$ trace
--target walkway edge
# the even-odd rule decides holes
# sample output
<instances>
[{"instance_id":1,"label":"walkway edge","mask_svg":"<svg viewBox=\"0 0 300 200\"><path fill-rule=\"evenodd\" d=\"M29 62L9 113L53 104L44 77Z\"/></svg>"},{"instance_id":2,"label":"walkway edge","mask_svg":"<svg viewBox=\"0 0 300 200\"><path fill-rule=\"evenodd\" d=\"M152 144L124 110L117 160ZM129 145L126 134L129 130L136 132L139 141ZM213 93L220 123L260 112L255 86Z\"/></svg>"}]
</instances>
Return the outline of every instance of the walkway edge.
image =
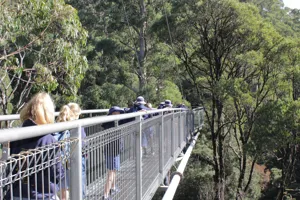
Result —
<instances>
[{"instance_id":1,"label":"walkway edge","mask_svg":"<svg viewBox=\"0 0 300 200\"><path fill-rule=\"evenodd\" d=\"M168 188L162 200L169 200L173 199L174 196L178 186L181 179L186 166L191 154L193 149L200 134L200 129L198 129L198 133L192 138L192 141L183 158L177 170L174 175Z\"/></svg>"}]
</instances>

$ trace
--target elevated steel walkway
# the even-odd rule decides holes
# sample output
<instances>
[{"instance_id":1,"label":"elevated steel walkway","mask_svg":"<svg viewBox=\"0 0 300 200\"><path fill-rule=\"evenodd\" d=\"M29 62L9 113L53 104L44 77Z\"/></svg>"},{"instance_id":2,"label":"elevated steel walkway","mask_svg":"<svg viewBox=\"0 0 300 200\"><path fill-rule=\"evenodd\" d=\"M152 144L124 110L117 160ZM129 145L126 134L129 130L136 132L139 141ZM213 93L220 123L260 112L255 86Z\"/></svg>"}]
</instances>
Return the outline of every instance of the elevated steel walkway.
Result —
<instances>
[{"instance_id":1,"label":"elevated steel walkway","mask_svg":"<svg viewBox=\"0 0 300 200\"><path fill-rule=\"evenodd\" d=\"M33 186L34 190L38 190L36 185L42 181L37 174L41 173L52 180L53 184L58 185L55 199L63 199L62 188L68 184L69 199L75 200L84 199L93 199L98 200L102 199L107 178L110 155L120 156L120 168L116 172L116 185L120 191L110 197L116 200L144 200L151 199L156 191L163 183L171 168L182 151L192 139L194 132L203 126L203 110L200 108L195 110L173 109L157 110L110 116L91 117L74 121L32 127L4 129L0 130L0 144L39 136L66 130L71 130L71 138L35 149L27 150L16 155L9 155L0 162L0 199L12 198L16 194L26 191L30 193L31 187L24 188L25 183ZM65 174L64 178L52 177L51 170L56 169L58 163L62 165ZM114 121L116 125L114 128L103 130L102 124ZM0 115L0 121L7 120L19 120L16 115L8 119ZM131 121L118 126L119 120ZM143 121L143 114L153 116ZM83 139L81 132L85 130L87 137ZM38 199L32 196L24 199ZM46 200L47 192L43 192ZM46 187L41 191L48 191ZM95 109L92 113L98 113ZM101 110L102 113L108 110ZM17 189L17 193L15 185L18 185Z\"/></svg>"}]
</instances>

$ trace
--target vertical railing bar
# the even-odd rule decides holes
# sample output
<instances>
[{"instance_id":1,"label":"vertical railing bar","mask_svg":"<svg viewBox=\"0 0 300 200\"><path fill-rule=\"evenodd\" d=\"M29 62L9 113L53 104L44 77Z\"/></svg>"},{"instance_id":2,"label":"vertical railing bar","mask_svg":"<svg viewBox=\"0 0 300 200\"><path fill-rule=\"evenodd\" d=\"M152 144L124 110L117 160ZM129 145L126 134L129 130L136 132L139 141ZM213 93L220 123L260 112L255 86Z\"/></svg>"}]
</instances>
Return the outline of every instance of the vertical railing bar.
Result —
<instances>
[{"instance_id":1,"label":"vertical railing bar","mask_svg":"<svg viewBox=\"0 0 300 200\"><path fill-rule=\"evenodd\" d=\"M160 132L159 137L159 171L161 175L161 182L163 182L164 177L163 177L164 161L164 123L163 119L164 121L164 117L165 116L161 115L161 119L159 127L160 131L158 132Z\"/></svg>"},{"instance_id":2,"label":"vertical railing bar","mask_svg":"<svg viewBox=\"0 0 300 200\"><path fill-rule=\"evenodd\" d=\"M0 181L1 179L0 186L1 186L0 189L0 198L3 199L2 197L4 196L3 191L2 185L3 186L4 185L3 176L3 171L5 170L2 169L3 167L2 163L0 161Z\"/></svg>"},{"instance_id":3,"label":"vertical railing bar","mask_svg":"<svg viewBox=\"0 0 300 200\"><path fill-rule=\"evenodd\" d=\"M104 169L105 164L104 159L105 159L104 152L103 137L101 137L99 138L100 146L100 167L99 165L100 169L99 167L100 171L99 170L100 177L102 177L105 181L105 177L106 178L104 174L105 174Z\"/></svg>"},{"instance_id":4,"label":"vertical railing bar","mask_svg":"<svg viewBox=\"0 0 300 200\"><path fill-rule=\"evenodd\" d=\"M91 189L93 192L94 194L95 192L95 186L96 188L95 184L93 184L95 181L95 177L94 170L95 166L94 153L96 144L94 143L91 149L90 157L91 161L91 167L90 169L91 173L91 177L92 185ZM93 128L94 130L94 127Z\"/></svg>"},{"instance_id":5,"label":"vertical railing bar","mask_svg":"<svg viewBox=\"0 0 300 200\"><path fill-rule=\"evenodd\" d=\"M96 162L97 160L96 166L97 164L95 172L97 177L97 181L96 184L99 189L100 189L100 184L98 179L101 178L100 171L99 173L101 164L100 154L101 154L100 150L101 146L100 145L98 146L97 144L96 149L96 159L97 157Z\"/></svg>"},{"instance_id":6,"label":"vertical railing bar","mask_svg":"<svg viewBox=\"0 0 300 200\"><path fill-rule=\"evenodd\" d=\"M137 117L136 116L136 120L139 120L138 129L137 127L136 142L136 198L137 200L141 200L142 198L142 154L141 147L142 141L141 143L142 135L142 117L141 115Z\"/></svg>"},{"instance_id":7,"label":"vertical railing bar","mask_svg":"<svg viewBox=\"0 0 300 200\"><path fill-rule=\"evenodd\" d=\"M71 162L72 166L70 172L71 173L70 180L70 199L75 200L82 200L82 142L81 129L81 125L79 125L76 131L73 132L73 134L71 134L71 138L77 138L78 140L77 145L75 141L74 143L72 144L76 146L71 149L74 149L73 153L71 156Z\"/></svg>"},{"instance_id":8,"label":"vertical railing bar","mask_svg":"<svg viewBox=\"0 0 300 200\"><path fill-rule=\"evenodd\" d=\"M181 133L182 135L181 130L181 119L182 111L180 111L180 113L178 117L178 140L176 148L180 147L178 148L180 148L181 138Z\"/></svg>"},{"instance_id":9,"label":"vertical railing bar","mask_svg":"<svg viewBox=\"0 0 300 200\"><path fill-rule=\"evenodd\" d=\"M173 158L174 160L175 150L175 138L174 133L175 135L175 131L174 127L175 129L174 116L174 112L173 112L171 120L171 155Z\"/></svg>"}]
</instances>

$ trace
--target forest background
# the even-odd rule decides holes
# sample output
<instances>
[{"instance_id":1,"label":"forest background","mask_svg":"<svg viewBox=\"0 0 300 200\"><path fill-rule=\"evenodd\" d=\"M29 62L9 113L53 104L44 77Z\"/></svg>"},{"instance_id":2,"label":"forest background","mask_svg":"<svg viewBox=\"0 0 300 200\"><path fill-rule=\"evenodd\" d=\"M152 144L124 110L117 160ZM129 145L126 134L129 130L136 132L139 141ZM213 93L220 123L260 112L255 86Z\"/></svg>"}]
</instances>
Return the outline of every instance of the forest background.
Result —
<instances>
[{"instance_id":1,"label":"forest background","mask_svg":"<svg viewBox=\"0 0 300 200\"><path fill-rule=\"evenodd\" d=\"M1 0L0 5L0 114L18 113L31 96L39 91L51 92L58 108L67 102L74 101L80 103L84 109L107 108L113 105L129 106L137 95L142 95L150 102L156 105L165 99L171 99L175 105L181 103L191 106L205 106L205 124L182 183L177 191L175 199L286 199L299 195L300 172L299 126L300 112L299 108L300 82L300 10L286 8L281 0L111 0Z\"/></svg>"}]
</instances>

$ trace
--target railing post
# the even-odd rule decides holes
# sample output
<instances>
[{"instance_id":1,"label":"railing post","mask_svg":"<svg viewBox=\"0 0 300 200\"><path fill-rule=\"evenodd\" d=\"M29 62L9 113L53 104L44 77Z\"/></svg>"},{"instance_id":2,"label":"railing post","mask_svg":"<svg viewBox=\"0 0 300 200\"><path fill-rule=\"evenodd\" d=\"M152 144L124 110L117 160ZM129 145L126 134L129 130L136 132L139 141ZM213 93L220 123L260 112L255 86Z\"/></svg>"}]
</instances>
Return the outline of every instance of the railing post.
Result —
<instances>
[{"instance_id":1,"label":"railing post","mask_svg":"<svg viewBox=\"0 0 300 200\"><path fill-rule=\"evenodd\" d=\"M204 123L204 121L205 111L203 107L200 113L201 119L201 129Z\"/></svg>"},{"instance_id":2,"label":"railing post","mask_svg":"<svg viewBox=\"0 0 300 200\"><path fill-rule=\"evenodd\" d=\"M171 120L171 155L174 159L175 151L174 153L175 149L175 135L174 137L175 129L174 116L174 112L173 112Z\"/></svg>"},{"instance_id":3,"label":"railing post","mask_svg":"<svg viewBox=\"0 0 300 200\"><path fill-rule=\"evenodd\" d=\"M184 134L183 132L184 137L188 137L189 140L190 138L190 136L188 132L188 115L189 117L188 112L185 112L184 117ZM180 147L181 149L181 146Z\"/></svg>"},{"instance_id":4,"label":"railing post","mask_svg":"<svg viewBox=\"0 0 300 200\"><path fill-rule=\"evenodd\" d=\"M137 200L141 200L142 198L142 153L141 149L142 139L142 116L138 116L137 118L136 116L136 120L139 120L138 129L137 127L136 142L136 198Z\"/></svg>"},{"instance_id":5,"label":"railing post","mask_svg":"<svg viewBox=\"0 0 300 200\"><path fill-rule=\"evenodd\" d=\"M201 114L200 116L201 110L198 111L199 124L198 128L200 129L201 125Z\"/></svg>"},{"instance_id":6,"label":"railing post","mask_svg":"<svg viewBox=\"0 0 300 200\"><path fill-rule=\"evenodd\" d=\"M71 134L71 138L75 138L79 139L77 143L73 143L71 148L73 152L71 155L71 161L70 180L70 199L75 200L82 200L82 144L81 129L81 125L79 125L76 131L72 132L74 134Z\"/></svg>"},{"instance_id":7,"label":"railing post","mask_svg":"<svg viewBox=\"0 0 300 200\"><path fill-rule=\"evenodd\" d=\"M195 113L193 112L191 112L191 128L193 136L194 136L195 126Z\"/></svg>"},{"instance_id":8,"label":"railing post","mask_svg":"<svg viewBox=\"0 0 300 200\"><path fill-rule=\"evenodd\" d=\"M181 110L178 118L178 142L177 147L181 148L179 147L182 145L180 145L182 141L181 140L181 133L182 135L181 126L181 118L182 112Z\"/></svg>"},{"instance_id":9,"label":"railing post","mask_svg":"<svg viewBox=\"0 0 300 200\"><path fill-rule=\"evenodd\" d=\"M164 177L163 177L164 161L164 117L162 113L161 118L159 129L160 129L159 134L160 132L159 137L159 171L162 176L162 182Z\"/></svg>"}]
</instances>

